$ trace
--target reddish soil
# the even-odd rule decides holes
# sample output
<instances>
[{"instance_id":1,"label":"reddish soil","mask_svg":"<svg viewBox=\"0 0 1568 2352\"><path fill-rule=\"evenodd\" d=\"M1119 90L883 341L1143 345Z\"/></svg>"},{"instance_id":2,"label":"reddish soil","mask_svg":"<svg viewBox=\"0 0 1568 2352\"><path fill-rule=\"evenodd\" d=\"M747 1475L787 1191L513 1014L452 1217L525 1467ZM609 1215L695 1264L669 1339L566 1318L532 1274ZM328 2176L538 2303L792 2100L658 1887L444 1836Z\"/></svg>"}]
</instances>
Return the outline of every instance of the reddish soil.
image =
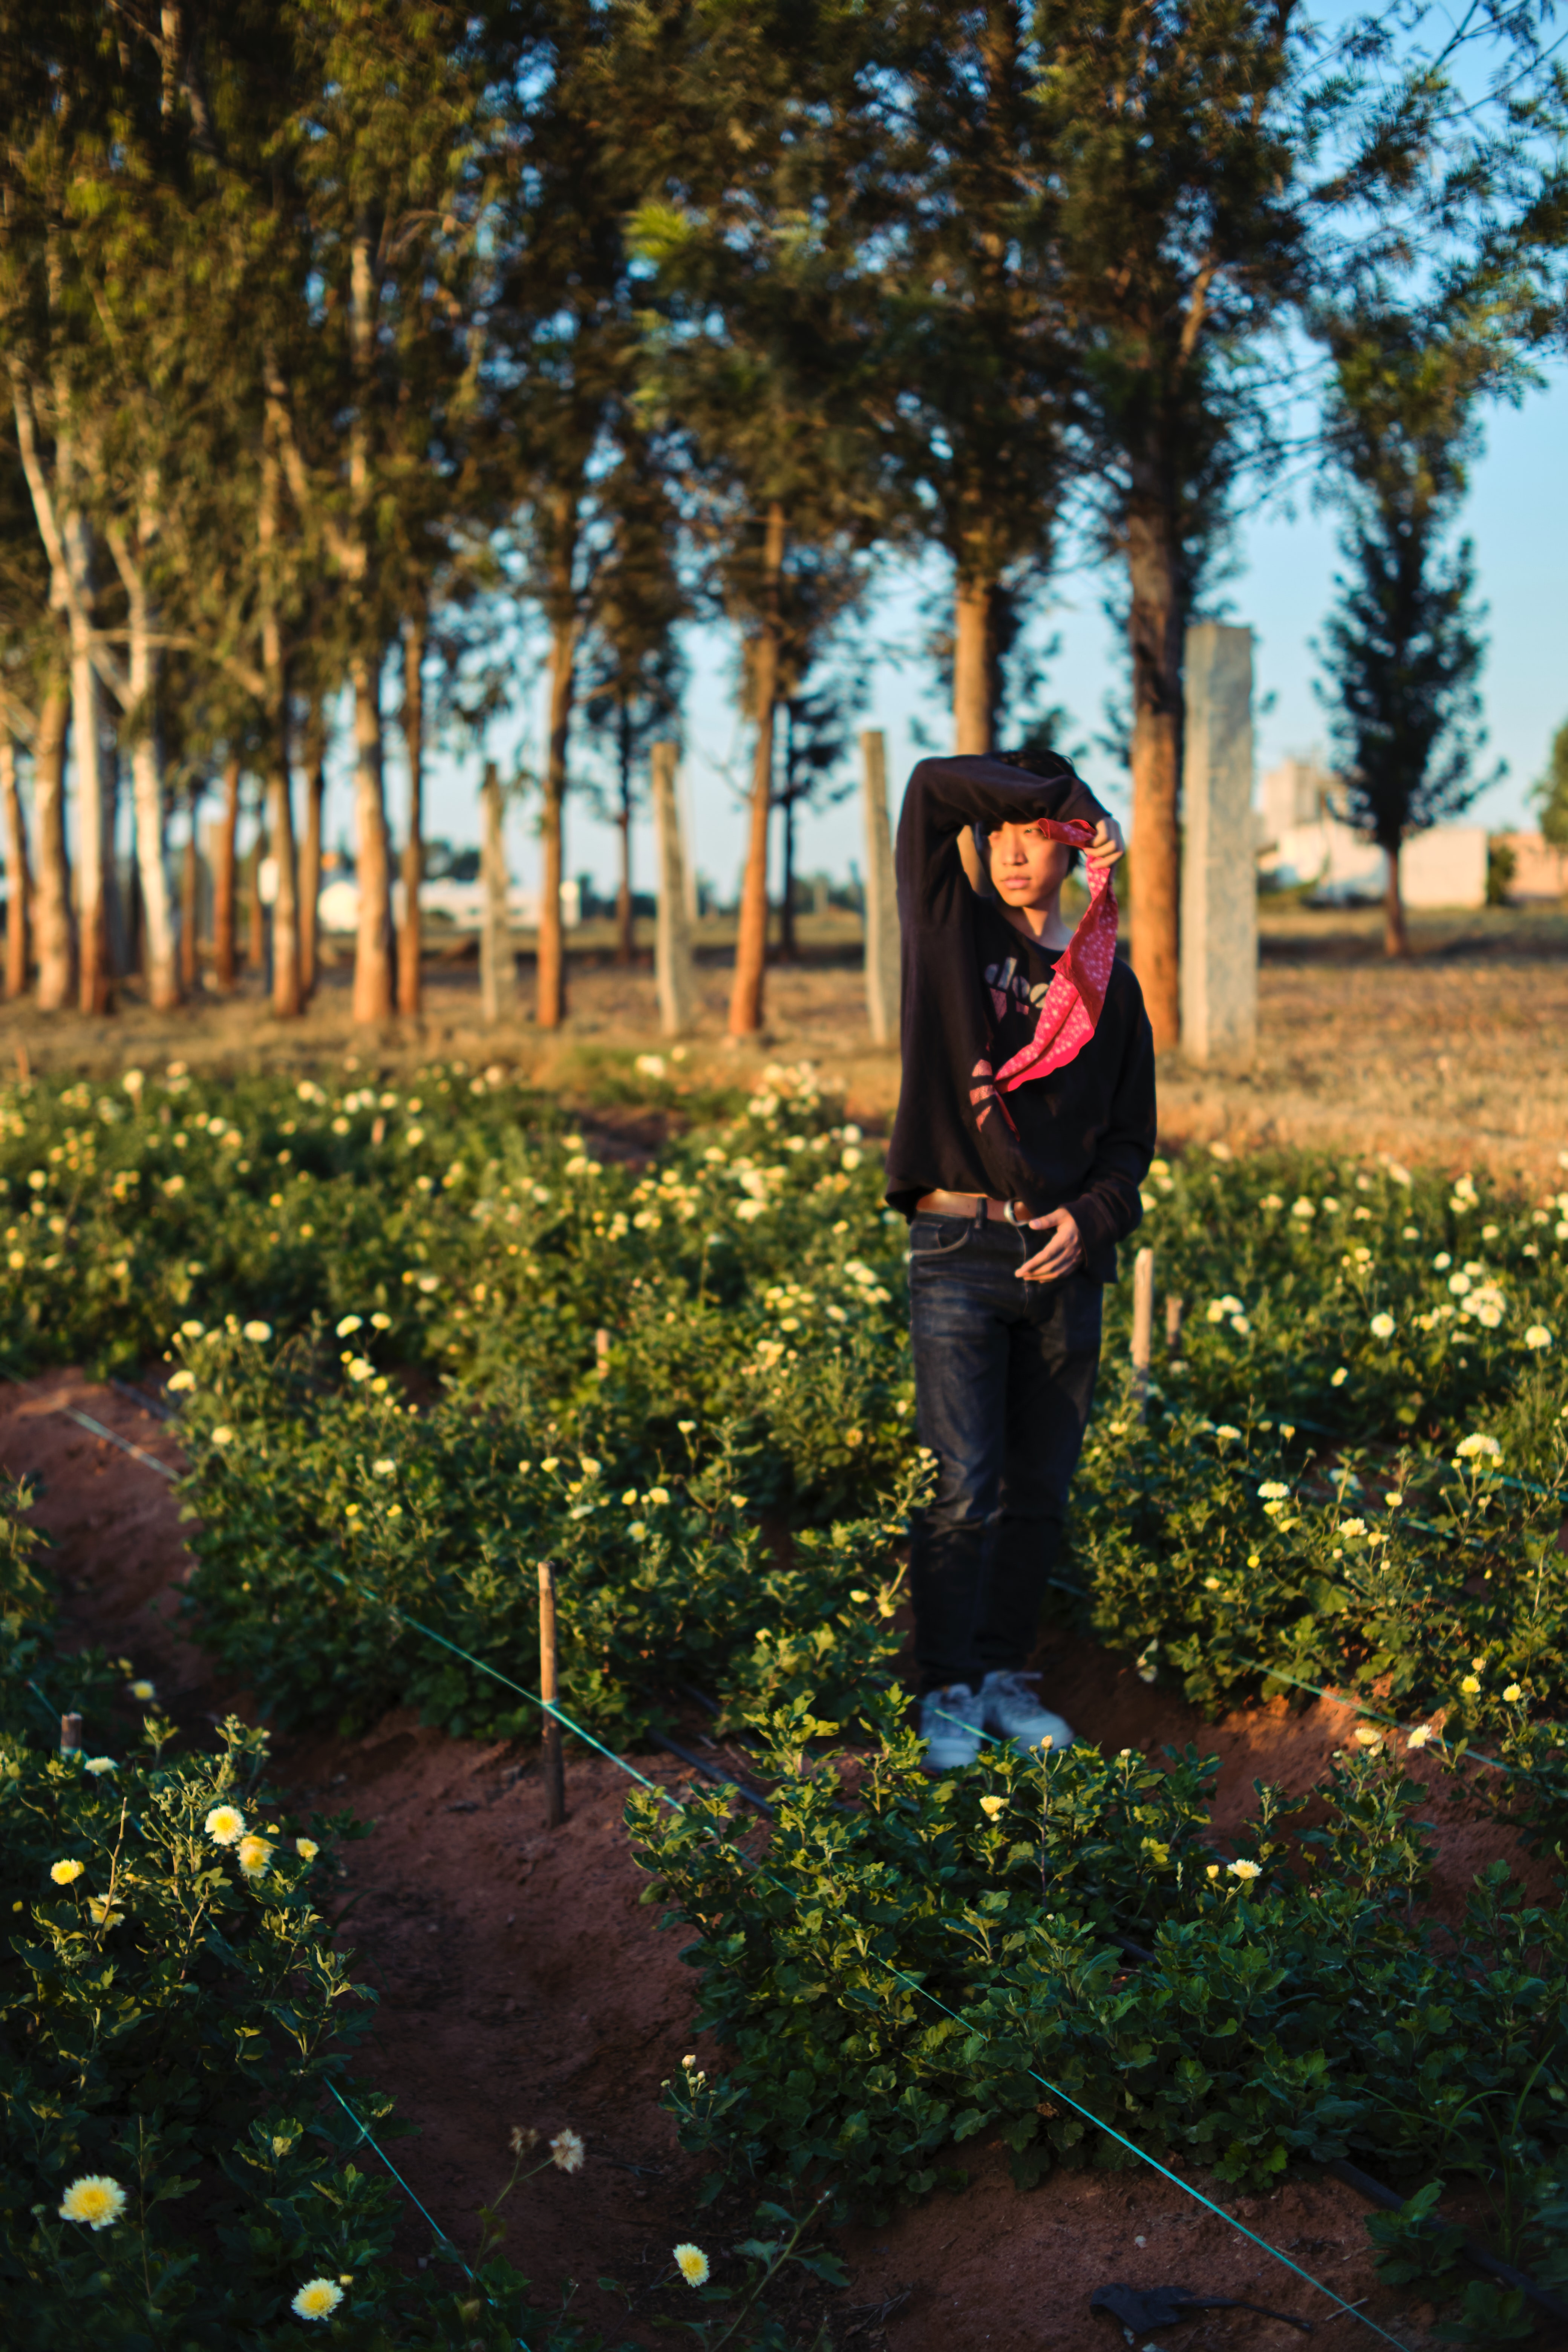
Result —
<instances>
[{"instance_id":1,"label":"reddish soil","mask_svg":"<svg viewBox=\"0 0 1568 2352\"><path fill-rule=\"evenodd\" d=\"M715 2252L744 2232L748 2209L735 2197L700 2206L700 2168L679 2150L657 2095L692 2042L693 1989L676 1933L659 1934L621 1822L625 1779L606 1761L570 1763L568 1823L547 1832L533 1750L450 1740L395 1714L361 1740L322 1733L279 1740L278 1777L302 1804L352 1805L373 1831L343 1854L353 1906L342 1928L382 2005L360 2077L390 2090L420 2133L392 2150L409 2184L460 2246L475 2242L477 2209L505 2179L509 2127L575 2128L588 2140L588 2165L575 2179L546 2171L509 2203L509 2252L548 2304L571 2278L586 2282L574 2306L620 2340L648 2344L654 2316L680 2310L668 2279L671 2244L689 2236ZM1088 2310L1095 2286L1178 2284L1312 2317L1316 2342L1335 2352L1377 2340L1154 2172L1058 2176L1026 2196L1012 2189L1000 2147L971 2144L961 2152L971 2180L961 2195L942 2193L881 2228L840 2232L851 2287L828 2305L835 2345L897 2352L1119 2348L1122 2331ZM35 1519L51 1538L68 1622L79 1637L132 1655L191 1732L245 1700L223 1686L173 1619L189 1563L169 1482L65 1416L70 1403L168 1463L179 1459L166 1430L125 1396L64 1372L0 1391L0 1466L42 1482ZM1316 1778L1352 1717L1333 1705L1247 1706L1212 1726L1086 1643L1049 1649L1047 1695L1087 1736L1117 1747L1195 1744L1222 1757L1220 1826L1240 1820L1256 1775L1302 1787ZM1271 2196L1223 2200L1246 2222L1415 2352L1434 2347L1429 2314L1375 2284L1359 2199L1334 2182L1294 2180ZM1470 1872L1500 1848L1495 1829L1455 1819L1434 1790L1445 1904L1457 1904ZM1270 2347L1299 2340L1276 2319L1215 2311L1162 2338L1184 2347ZM429 2234L410 2208L400 2245L410 2262L428 2254ZM590 2284L605 2273L625 2282L632 2308ZM637 1765L666 1786L682 1779L664 1759Z\"/></svg>"}]
</instances>

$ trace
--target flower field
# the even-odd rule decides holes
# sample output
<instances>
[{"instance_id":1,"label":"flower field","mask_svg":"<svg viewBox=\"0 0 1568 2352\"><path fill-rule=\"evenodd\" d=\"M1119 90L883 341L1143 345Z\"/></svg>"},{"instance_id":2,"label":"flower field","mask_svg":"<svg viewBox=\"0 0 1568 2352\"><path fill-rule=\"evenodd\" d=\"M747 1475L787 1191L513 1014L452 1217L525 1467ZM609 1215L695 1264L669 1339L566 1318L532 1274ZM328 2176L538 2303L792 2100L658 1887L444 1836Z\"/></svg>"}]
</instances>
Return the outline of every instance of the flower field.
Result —
<instances>
[{"instance_id":1,"label":"flower field","mask_svg":"<svg viewBox=\"0 0 1568 2352\"><path fill-rule=\"evenodd\" d=\"M894 1682L904 1532L922 1481L904 1325L904 1224L879 1202L880 1157L803 1068L771 1070L754 1093L686 1087L679 1064L623 1057L573 1121L497 1071L432 1067L406 1087L129 1073L117 1086L25 1084L0 1094L0 1179L7 1192L0 1365L21 1375L52 1361L167 1382L190 1468L190 1630L273 1720L366 1727L396 1704L456 1734L531 1740L538 1727L535 1560L557 1563L563 1706L618 1750L705 1703L752 1747L778 1812L765 1833L711 1791L675 1812L641 1794L630 1804L654 1898L688 1922L724 2071L669 2086L683 2138L726 2177L874 2214L954 2178L969 2139L1001 2136L1026 2185L1058 2166L1194 2165L1220 2193L1347 2158L1413 2198L1434 2179L1482 2197L1490 2242L1550 2290L1568 2287L1568 1925L1560 1907L1526 1906L1500 1860L1452 1920L1432 1906L1429 1777L1549 1861L1567 1843L1568 1192L1526 1196L1386 1160L1196 1151L1151 1171L1143 1231L1165 1299L1146 1412L1129 1370L1129 1282L1110 1294L1101 1387L1052 1605L1058 1622L1208 1712L1258 1693L1354 1695L1362 1727L1316 1791L1260 1790L1249 1825L1220 1837L1204 1759L1074 1751L933 1783L920 1772ZM27 1967L16 2015L49 2021L5 2095L49 2119L10 2162L11 2275L68 2282L69 2297L163 2262L192 2341L251 2343L317 2320L352 2342L443 2340L454 2303L389 2271L384 2188L343 2161L354 2131L321 2085L352 2048L353 1989L314 1918L309 1846L348 1832L290 1821L264 1792L262 1745L235 1726L220 1759L180 1758L108 1661L94 1668L102 1706L131 1711L112 1775L61 1761L44 1738L47 1611L13 1507L4 1869ZM1521 2290L1471 2273L1420 2203L1376 2224L1386 2278L1440 2303L1474 2344L1529 2333ZM227 2181L247 2220L220 2312L202 2305L173 2189ZM664 1114L665 1140L633 1158L616 1140L625 1105ZM131 2200L100 2224L58 2209L99 2179ZM290 2299L342 2278L342 2300L316 2315ZM297 2220L353 2184L326 2235ZM244 1819L231 1840L206 1826L226 1804Z\"/></svg>"}]
</instances>

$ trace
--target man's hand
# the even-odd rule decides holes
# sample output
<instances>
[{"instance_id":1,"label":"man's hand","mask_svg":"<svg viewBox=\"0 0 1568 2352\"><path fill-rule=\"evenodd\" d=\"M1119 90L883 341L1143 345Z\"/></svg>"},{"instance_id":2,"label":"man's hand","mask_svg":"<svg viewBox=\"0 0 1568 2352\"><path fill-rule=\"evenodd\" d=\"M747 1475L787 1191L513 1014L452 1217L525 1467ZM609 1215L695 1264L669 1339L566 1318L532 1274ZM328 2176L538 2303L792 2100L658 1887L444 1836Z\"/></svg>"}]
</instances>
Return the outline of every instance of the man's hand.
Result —
<instances>
[{"instance_id":1,"label":"man's hand","mask_svg":"<svg viewBox=\"0 0 1568 2352\"><path fill-rule=\"evenodd\" d=\"M1106 817L1097 824L1094 839L1084 854L1089 864L1097 869L1112 867L1126 855L1126 845L1120 826L1114 817Z\"/></svg>"},{"instance_id":2,"label":"man's hand","mask_svg":"<svg viewBox=\"0 0 1568 2352\"><path fill-rule=\"evenodd\" d=\"M1029 1221L1029 1230L1049 1235L1045 1246L1016 1269L1017 1277L1026 1281L1056 1281L1069 1274L1083 1263L1084 1252L1076 1222L1067 1209L1058 1209Z\"/></svg>"}]
</instances>

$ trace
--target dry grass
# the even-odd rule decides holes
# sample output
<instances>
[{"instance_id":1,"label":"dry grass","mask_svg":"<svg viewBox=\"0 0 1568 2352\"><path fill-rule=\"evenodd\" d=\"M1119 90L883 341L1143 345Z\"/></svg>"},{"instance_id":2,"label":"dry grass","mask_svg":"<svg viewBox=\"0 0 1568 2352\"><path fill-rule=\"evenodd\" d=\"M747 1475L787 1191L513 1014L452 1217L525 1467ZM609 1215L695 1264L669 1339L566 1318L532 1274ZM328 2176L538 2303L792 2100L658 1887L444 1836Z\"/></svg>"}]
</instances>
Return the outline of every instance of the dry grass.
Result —
<instances>
[{"instance_id":1,"label":"dry grass","mask_svg":"<svg viewBox=\"0 0 1568 2352\"><path fill-rule=\"evenodd\" d=\"M1381 956L1377 914L1264 910L1258 1063L1245 1076L1201 1072L1169 1055L1161 1070L1162 1129L1172 1143L1218 1139L1321 1145L1537 1175L1556 1172L1568 1133L1568 915L1501 909L1415 919L1412 962L1390 966ZM350 1022L347 962L335 964L305 1019L289 1025L271 1020L254 981L234 999L205 998L176 1016L153 1016L129 984L117 1014L101 1020L39 1013L27 1002L0 1009L0 1036L34 1068L103 1073L181 1055L193 1066L311 1068L355 1055L361 1066L391 1071L436 1054L506 1064L569 1096L591 1088L595 1063L658 1045L651 957L628 971L611 961L609 935L588 927L575 938L568 1026L552 1036L540 1033L529 1016L531 974L525 941L517 1013L489 1030L480 1023L474 961L431 959L423 1021L364 1031ZM898 1054L871 1045L866 1024L857 921L836 914L802 921L802 961L769 971L767 1034L741 1046L724 1036L732 926L705 923L700 936L701 1012L686 1063L692 1074L748 1077L771 1059L811 1060L846 1089L855 1114L869 1128L884 1127L898 1094Z\"/></svg>"}]
</instances>

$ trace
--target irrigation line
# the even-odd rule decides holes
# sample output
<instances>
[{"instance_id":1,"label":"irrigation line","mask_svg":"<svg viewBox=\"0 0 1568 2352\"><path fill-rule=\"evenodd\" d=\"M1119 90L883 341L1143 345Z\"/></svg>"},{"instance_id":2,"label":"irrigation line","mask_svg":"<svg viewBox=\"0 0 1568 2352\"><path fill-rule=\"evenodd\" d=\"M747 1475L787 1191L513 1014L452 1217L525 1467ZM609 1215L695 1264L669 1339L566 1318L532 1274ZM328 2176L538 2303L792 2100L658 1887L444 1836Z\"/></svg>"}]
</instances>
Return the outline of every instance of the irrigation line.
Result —
<instances>
[{"instance_id":1,"label":"irrigation line","mask_svg":"<svg viewBox=\"0 0 1568 2352\"><path fill-rule=\"evenodd\" d=\"M442 2229L387 2156L365 2124L328 2076L324 2084L357 2127L360 2137L374 2152L428 2225L437 2242L449 2249L472 2284L485 2294L492 2308L499 2311L500 2307L468 2264L457 2245ZM525 2339L520 2336L515 2339L521 2352L530 2352Z\"/></svg>"},{"instance_id":2,"label":"irrigation line","mask_svg":"<svg viewBox=\"0 0 1568 2352\"><path fill-rule=\"evenodd\" d=\"M63 1401L56 1402L51 1400L51 1410L64 1413L90 1432L151 1468L172 1482L178 1479L181 1473L132 1442L126 1440L90 1415ZM0 1366L0 1376L35 1395L47 1398L47 1392L34 1383Z\"/></svg>"},{"instance_id":3,"label":"irrigation line","mask_svg":"<svg viewBox=\"0 0 1568 2352\"><path fill-rule=\"evenodd\" d=\"M1407 2352L1396 2338L1291 2260L1288 2255L1111 2126L1032 2066L1025 2070L1032 2080L1220 2219L1330 2301L1337 2310L1350 2315L1399 2352ZM364 1593L405 1624L527 1699L680 1814L688 1809L668 1790L654 1783L581 1727L557 1705L523 1687L480 1658L413 1618L367 1587L353 1585L340 1570L331 1571L348 1591ZM988 2045L991 2039L919 1981L884 1958L881 1963L895 1981L931 2001L933 2006ZM777 1891L790 1900L792 1891L773 1874L763 1872Z\"/></svg>"}]
</instances>

